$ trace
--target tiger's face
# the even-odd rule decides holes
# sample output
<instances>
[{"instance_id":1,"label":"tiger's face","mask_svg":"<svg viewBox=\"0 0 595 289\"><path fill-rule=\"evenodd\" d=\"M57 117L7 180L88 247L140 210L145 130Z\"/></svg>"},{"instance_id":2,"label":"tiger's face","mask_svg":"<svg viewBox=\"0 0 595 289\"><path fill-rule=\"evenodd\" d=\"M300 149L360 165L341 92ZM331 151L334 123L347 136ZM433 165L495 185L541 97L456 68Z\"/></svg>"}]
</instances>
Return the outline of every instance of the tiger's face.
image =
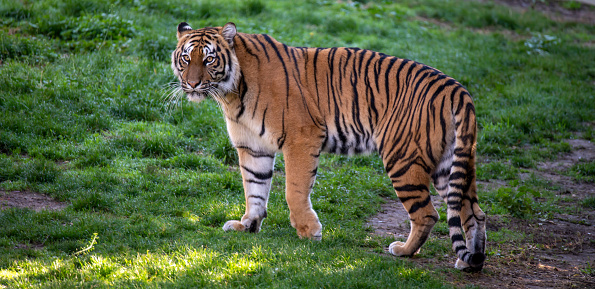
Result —
<instances>
[{"instance_id":1,"label":"tiger's face","mask_svg":"<svg viewBox=\"0 0 595 289\"><path fill-rule=\"evenodd\" d=\"M211 27L193 30L187 23L183 22L178 25L177 37L178 41L177 47L172 54L172 70L179 80L181 90L186 93L188 100L198 102L202 101L206 96L213 96L217 101L224 100L225 95L235 90L239 76L239 67L233 46L233 38L237 34L235 24L230 22L223 27Z\"/></svg>"}]
</instances>

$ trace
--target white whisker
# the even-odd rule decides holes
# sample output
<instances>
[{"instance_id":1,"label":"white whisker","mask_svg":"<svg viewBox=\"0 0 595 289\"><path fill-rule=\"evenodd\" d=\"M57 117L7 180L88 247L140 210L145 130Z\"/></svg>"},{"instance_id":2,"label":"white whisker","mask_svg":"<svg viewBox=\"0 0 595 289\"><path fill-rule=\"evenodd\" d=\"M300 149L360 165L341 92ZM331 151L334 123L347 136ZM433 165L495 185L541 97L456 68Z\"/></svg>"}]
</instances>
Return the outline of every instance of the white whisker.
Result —
<instances>
[{"instance_id":1,"label":"white whisker","mask_svg":"<svg viewBox=\"0 0 595 289\"><path fill-rule=\"evenodd\" d=\"M178 82L173 82L168 84L169 88L164 90L161 99L164 103L165 109L168 114L170 114L181 105L180 101L183 96L183 92L181 86Z\"/></svg>"}]
</instances>

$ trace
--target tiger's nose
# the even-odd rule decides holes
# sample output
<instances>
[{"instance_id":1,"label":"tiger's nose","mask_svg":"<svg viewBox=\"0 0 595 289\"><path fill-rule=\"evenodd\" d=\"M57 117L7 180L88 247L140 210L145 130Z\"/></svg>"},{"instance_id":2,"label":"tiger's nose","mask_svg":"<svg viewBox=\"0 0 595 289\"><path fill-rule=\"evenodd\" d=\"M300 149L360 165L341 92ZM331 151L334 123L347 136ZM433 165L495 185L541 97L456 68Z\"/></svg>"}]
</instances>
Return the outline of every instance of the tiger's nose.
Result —
<instances>
[{"instance_id":1,"label":"tiger's nose","mask_svg":"<svg viewBox=\"0 0 595 289\"><path fill-rule=\"evenodd\" d=\"M199 82L188 81L188 84L192 87L190 88L195 88L201 83Z\"/></svg>"}]
</instances>

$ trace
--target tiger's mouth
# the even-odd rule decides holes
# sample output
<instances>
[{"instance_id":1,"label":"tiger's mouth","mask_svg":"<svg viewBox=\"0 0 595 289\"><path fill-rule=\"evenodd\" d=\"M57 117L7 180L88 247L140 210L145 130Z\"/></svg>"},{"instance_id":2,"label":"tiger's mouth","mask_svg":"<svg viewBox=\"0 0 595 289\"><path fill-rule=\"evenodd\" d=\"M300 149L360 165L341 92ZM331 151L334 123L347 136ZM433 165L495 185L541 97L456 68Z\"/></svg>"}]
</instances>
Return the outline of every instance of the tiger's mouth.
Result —
<instances>
[{"instance_id":1,"label":"tiger's mouth","mask_svg":"<svg viewBox=\"0 0 595 289\"><path fill-rule=\"evenodd\" d=\"M199 92L195 92L193 91L191 92L186 92L187 99L190 101L195 102L199 102L203 100L207 97L207 94Z\"/></svg>"},{"instance_id":2,"label":"tiger's mouth","mask_svg":"<svg viewBox=\"0 0 595 289\"><path fill-rule=\"evenodd\" d=\"M182 80L180 85L184 92L189 93L197 92L200 93L206 93L214 88L218 87L216 83L210 82L203 83L198 85L199 86L192 86L188 83Z\"/></svg>"},{"instance_id":3,"label":"tiger's mouth","mask_svg":"<svg viewBox=\"0 0 595 289\"><path fill-rule=\"evenodd\" d=\"M223 92L220 89L217 83L211 83L194 88L183 89L186 94L189 101L199 102L210 96L211 97L217 99L221 98L223 96Z\"/></svg>"}]
</instances>

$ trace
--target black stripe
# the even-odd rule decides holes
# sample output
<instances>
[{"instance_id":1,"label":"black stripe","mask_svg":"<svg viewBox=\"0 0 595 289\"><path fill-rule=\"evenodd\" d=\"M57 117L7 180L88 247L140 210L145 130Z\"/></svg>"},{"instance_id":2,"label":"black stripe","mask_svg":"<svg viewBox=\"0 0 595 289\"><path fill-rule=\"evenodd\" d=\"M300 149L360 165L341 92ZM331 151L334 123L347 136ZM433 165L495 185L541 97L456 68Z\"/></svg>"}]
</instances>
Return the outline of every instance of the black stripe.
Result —
<instances>
[{"instance_id":1,"label":"black stripe","mask_svg":"<svg viewBox=\"0 0 595 289\"><path fill-rule=\"evenodd\" d=\"M245 170L253 175L258 179L263 180L267 180L271 178L273 174L273 171L271 170L267 172L256 172L249 169L245 166L242 166Z\"/></svg>"},{"instance_id":2,"label":"black stripe","mask_svg":"<svg viewBox=\"0 0 595 289\"><path fill-rule=\"evenodd\" d=\"M461 202L459 201L448 201L447 204L449 210L460 211L461 209Z\"/></svg>"},{"instance_id":3,"label":"black stripe","mask_svg":"<svg viewBox=\"0 0 595 289\"><path fill-rule=\"evenodd\" d=\"M454 234L451 238L452 243L454 243L458 241L463 241L464 243L464 239L462 235L460 234Z\"/></svg>"},{"instance_id":4,"label":"black stripe","mask_svg":"<svg viewBox=\"0 0 595 289\"><path fill-rule=\"evenodd\" d=\"M279 149L280 149L283 147L285 140L286 136L285 127L285 107L282 112L282 133L280 137L279 137L277 141Z\"/></svg>"},{"instance_id":5,"label":"black stripe","mask_svg":"<svg viewBox=\"0 0 595 289\"><path fill-rule=\"evenodd\" d=\"M251 183L262 185L266 185L268 183L266 182L257 181L252 179L247 179L246 182Z\"/></svg>"},{"instance_id":6,"label":"black stripe","mask_svg":"<svg viewBox=\"0 0 595 289\"><path fill-rule=\"evenodd\" d=\"M462 179L466 178L466 174L462 172L455 172L451 174L450 173L449 180L449 181L452 180Z\"/></svg>"},{"instance_id":7,"label":"black stripe","mask_svg":"<svg viewBox=\"0 0 595 289\"><path fill-rule=\"evenodd\" d=\"M249 195L248 198L255 198L263 200L261 201L265 201L267 200L263 197L258 195Z\"/></svg>"},{"instance_id":8,"label":"black stripe","mask_svg":"<svg viewBox=\"0 0 595 289\"><path fill-rule=\"evenodd\" d=\"M390 102L390 85L389 78L391 70L398 58L394 57L392 57L387 68L385 70L385 89L386 105L388 106Z\"/></svg>"},{"instance_id":9,"label":"black stripe","mask_svg":"<svg viewBox=\"0 0 595 289\"><path fill-rule=\"evenodd\" d=\"M253 37L248 37L247 39L249 40L254 47L255 50L259 52L260 52L260 48L258 48L258 47L252 38ZM241 38L243 38L242 36Z\"/></svg>"},{"instance_id":10,"label":"black stripe","mask_svg":"<svg viewBox=\"0 0 595 289\"><path fill-rule=\"evenodd\" d=\"M429 195L428 195L425 200L418 202L414 203L410 208L408 211L409 214L413 214L414 213L418 210L425 207L429 204L431 200Z\"/></svg>"},{"instance_id":11,"label":"black stripe","mask_svg":"<svg viewBox=\"0 0 595 289\"><path fill-rule=\"evenodd\" d=\"M433 215L426 215L425 218L429 218L431 219L435 222L436 222L440 219L439 218Z\"/></svg>"},{"instance_id":12,"label":"black stripe","mask_svg":"<svg viewBox=\"0 0 595 289\"><path fill-rule=\"evenodd\" d=\"M321 49L322 48L316 48L313 59L313 67L314 85L316 89L317 103L319 106L320 102L319 91L318 84L317 65L317 61L318 55Z\"/></svg>"},{"instance_id":13,"label":"black stripe","mask_svg":"<svg viewBox=\"0 0 595 289\"><path fill-rule=\"evenodd\" d=\"M288 71L285 62L280 53L276 45L273 41L268 35L264 34L263 35L263 36L268 43L269 43L271 47L275 52L283 68L285 76L286 90L286 97L289 97L289 84ZM288 100L286 104L289 108L289 104Z\"/></svg>"},{"instance_id":14,"label":"black stripe","mask_svg":"<svg viewBox=\"0 0 595 289\"><path fill-rule=\"evenodd\" d=\"M244 78L243 73L241 73L240 82L240 93L239 97L240 101L240 109L237 115L236 116L236 120L240 118L243 114L245 110L245 107L244 102L245 96L248 90L247 85Z\"/></svg>"},{"instance_id":15,"label":"black stripe","mask_svg":"<svg viewBox=\"0 0 595 289\"><path fill-rule=\"evenodd\" d=\"M268 109L268 106L267 106L264 111L263 114L261 128L261 133L260 131L259 136L263 136L265 132L265 123L266 113Z\"/></svg>"},{"instance_id":16,"label":"black stripe","mask_svg":"<svg viewBox=\"0 0 595 289\"><path fill-rule=\"evenodd\" d=\"M457 246L454 251L457 252L462 251L460 250L465 250L468 248L464 245L459 245L461 246Z\"/></svg>"},{"instance_id":17,"label":"black stripe","mask_svg":"<svg viewBox=\"0 0 595 289\"><path fill-rule=\"evenodd\" d=\"M465 187L464 185L452 183L449 183L449 186L457 189L463 190Z\"/></svg>"},{"instance_id":18,"label":"black stripe","mask_svg":"<svg viewBox=\"0 0 595 289\"><path fill-rule=\"evenodd\" d=\"M267 49L264 43L257 38L258 43L260 44L263 49L264 52L267 59L267 61L271 62L270 61L270 59L268 54ZM262 34L261 36L263 36Z\"/></svg>"},{"instance_id":19,"label":"black stripe","mask_svg":"<svg viewBox=\"0 0 595 289\"><path fill-rule=\"evenodd\" d=\"M428 189L427 185L422 184L420 185L415 185L407 184L407 185L396 187L394 187L395 190L399 192L422 191L428 191Z\"/></svg>"},{"instance_id":20,"label":"black stripe","mask_svg":"<svg viewBox=\"0 0 595 289\"><path fill-rule=\"evenodd\" d=\"M447 195L447 199L452 198L462 198L462 194L457 192L449 192Z\"/></svg>"},{"instance_id":21,"label":"black stripe","mask_svg":"<svg viewBox=\"0 0 595 289\"><path fill-rule=\"evenodd\" d=\"M251 148L247 146L236 146L237 149L242 149L246 150L248 154L249 154L253 157L258 158L265 157L270 158L274 158L274 155L269 154L269 153L258 151L256 151Z\"/></svg>"},{"instance_id":22,"label":"black stripe","mask_svg":"<svg viewBox=\"0 0 595 289\"><path fill-rule=\"evenodd\" d=\"M454 161L452 164L452 166L456 167L460 167L466 169L468 168L468 162L466 161Z\"/></svg>"},{"instance_id":23,"label":"black stripe","mask_svg":"<svg viewBox=\"0 0 595 289\"><path fill-rule=\"evenodd\" d=\"M448 219L448 226L451 227L460 227L461 225L461 221L459 216L455 216Z\"/></svg>"},{"instance_id":24,"label":"black stripe","mask_svg":"<svg viewBox=\"0 0 595 289\"><path fill-rule=\"evenodd\" d=\"M404 203L408 201L414 199L418 199L422 197L420 196L410 196L408 197L399 197L399 198L402 204L403 203Z\"/></svg>"},{"instance_id":25,"label":"black stripe","mask_svg":"<svg viewBox=\"0 0 595 289\"><path fill-rule=\"evenodd\" d=\"M375 58L376 54L376 53L372 51L370 56L365 64L364 81L366 85L366 96L368 97L369 95L369 102L368 100L369 108L369 121L371 124L373 123L377 123L378 119L378 112L376 106L374 95L371 88L369 78L369 70L371 61ZM374 128L372 124L371 129L373 132ZM373 117L374 121L371 121ZM367 50L363 53L367 52ZM370 112L371 109L371 114Z\"/></svg>"}]
</instances>

